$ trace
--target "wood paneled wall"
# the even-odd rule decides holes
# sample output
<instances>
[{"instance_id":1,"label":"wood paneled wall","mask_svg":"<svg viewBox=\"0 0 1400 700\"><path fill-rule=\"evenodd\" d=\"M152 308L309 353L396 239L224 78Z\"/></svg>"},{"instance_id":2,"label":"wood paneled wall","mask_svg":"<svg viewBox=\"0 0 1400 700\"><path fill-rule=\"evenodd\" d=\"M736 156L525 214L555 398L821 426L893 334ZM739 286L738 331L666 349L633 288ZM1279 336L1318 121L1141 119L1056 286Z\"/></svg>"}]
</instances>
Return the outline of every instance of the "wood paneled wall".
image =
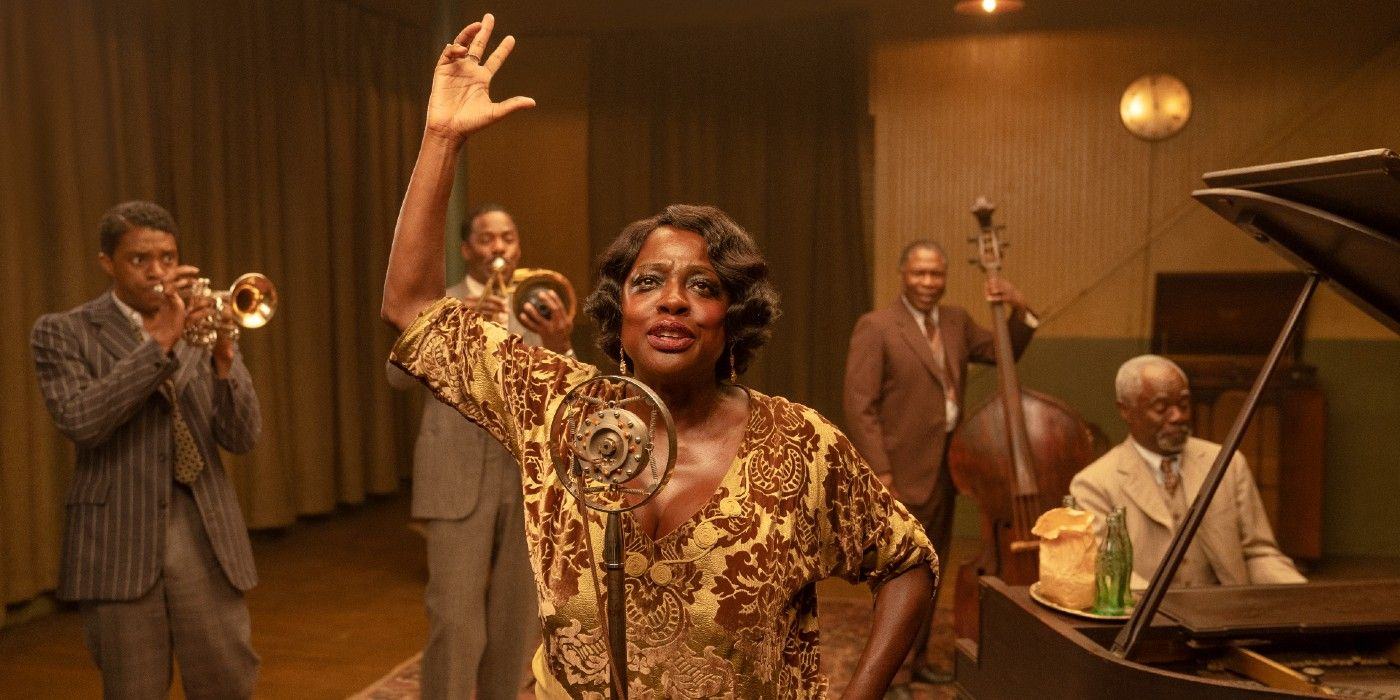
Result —
<instances>
[{"instance_id":1,"label":"wood paneled wall","mask_svg":"<svg viewBox=\"0 0 1400 700\"><path fill-rule=\"evenodd\" d=\"M950 299L986 315L980 299L980 275L962 262L975 223L968 211L977 194L986 194L997 204L1010 241L1007 273L1048 317L1043 336L1142 338L1149 333L1152 280L1158 270L1285 270L1287 264L1188 197L1209 170L1379 147L1400 148L1400 40L1400 18L1337 17L1335 26L1246 24L1227 17L1185 26L984 33L877 42L872 59L870 104L875 123L874 274L877 298L892 297L897 290L896 257L904 242L926 236L940 240L950 252ZM1178 136L1152 145L1131 136L1118 120L1121 91L1138 75L1160 71L1176 74L1193 90L1192 120ZM1315 337L1385 339L1394 336L1335 295L1327 292L1314 304L1310 333Z\"/></svg>"},{"instance_id":2,"label":"wood paneled wall","mask_svg":"<svg viewBox=\"0 0 1400 700\"><path fill-rule=\"evenodd\" d=\"M1289 269L1286 262L1189 198L1202 173L1212 170L1380 147L1400 148L1400 12L1367 12L1359 4L1339 3L1270 20L1246 7L1153 24L942 34L913 39L894 19L876 14L877 40L872 50L870 106L874 124L874 297L891 299L898 290L897 254L906 241L925 236L941 241L950 254L949 298L987 322L979 273L965 264L966 236L976 230L969 206L980 193L1000 204L999 219L1008 226L1007 272L1046 320L1020 367L1025 384L1062 397L1117 439L1124 434L1110 395L1117 364L1147 348L1154 278L1158 271L1238 271ZM1387 495L1399 487L1396 391L1400 391L1400 343L1392 333L1326 288L1311 304L1306 360L1315 364L1328 401L1323 555L1400 555L1400 530ZM1120 92L1137 76L1152 72L1173 72L1193 90L1192 120L1179 135L1154 145L1134 138L1118 121ZM987 373L972 373L973 390L985 394L994 382Z\"/></svg>"}]
</instances>

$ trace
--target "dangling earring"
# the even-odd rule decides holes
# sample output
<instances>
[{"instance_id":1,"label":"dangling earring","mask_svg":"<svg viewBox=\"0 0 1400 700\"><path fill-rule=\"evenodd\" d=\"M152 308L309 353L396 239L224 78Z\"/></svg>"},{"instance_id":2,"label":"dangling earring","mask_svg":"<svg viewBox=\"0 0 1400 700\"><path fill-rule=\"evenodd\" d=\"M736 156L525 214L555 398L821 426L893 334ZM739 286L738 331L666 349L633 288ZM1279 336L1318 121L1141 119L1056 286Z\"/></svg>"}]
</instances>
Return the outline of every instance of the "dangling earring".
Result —
<instances>
[{"instance_id":1,"label":"dangling earring","mask_svg":"<svg viewBox=\"0 0 1400 700\"><path fill-rule=\"evenodd\" d=\"M619 344L619 372L621 376L628 376L628 367L625 354L623 348Z\"/></svg>"},{"instance_id":2,"label":"dangling earring","mask_svg":"<svg viewBox=\"0 0 1400 700\"><path fill-rule=\"evenodd\" d=\"M729 366L730 370L729 377L730 384L738 384L738 377L736 367L735 352L734 347L732 344L729 350Z\"/></svg>"}]
</instances>

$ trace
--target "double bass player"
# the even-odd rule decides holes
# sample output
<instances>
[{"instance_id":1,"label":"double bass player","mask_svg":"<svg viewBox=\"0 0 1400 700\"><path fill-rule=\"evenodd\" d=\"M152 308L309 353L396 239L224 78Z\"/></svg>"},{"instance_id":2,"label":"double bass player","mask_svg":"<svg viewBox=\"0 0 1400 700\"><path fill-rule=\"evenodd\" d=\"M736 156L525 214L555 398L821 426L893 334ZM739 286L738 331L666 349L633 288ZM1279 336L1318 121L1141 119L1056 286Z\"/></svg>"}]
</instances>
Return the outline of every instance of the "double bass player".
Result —
<instances>
[{"instance_id":1,"label":"double bass player","mask_svg":"<svg viewBox=\"0 0 1400 700\"><path fill-rule=\"evenodd\" d=\"M864 314L857 323L849 345L844 386L844 409L848 435L883 482L923 525L938 554L948 556L956 489L945 465L949 438L961 414L967 362L995 363L994 334L974 321L963 307L941 304L946 285L947 259L939 244L923 238L907 245L900 254L899 268L902 285L900 296L887 306ZM985 289L988 301L1004 301L1012 306L1009 328L1015 354L1019 357L1039 323L1017 288L1002 277L988 278ZM951 675L935 670L926 659L930 624L926 619L916 637L910 664L912 680L933 683L949 681Z\"/></svg>"}]
</instances>

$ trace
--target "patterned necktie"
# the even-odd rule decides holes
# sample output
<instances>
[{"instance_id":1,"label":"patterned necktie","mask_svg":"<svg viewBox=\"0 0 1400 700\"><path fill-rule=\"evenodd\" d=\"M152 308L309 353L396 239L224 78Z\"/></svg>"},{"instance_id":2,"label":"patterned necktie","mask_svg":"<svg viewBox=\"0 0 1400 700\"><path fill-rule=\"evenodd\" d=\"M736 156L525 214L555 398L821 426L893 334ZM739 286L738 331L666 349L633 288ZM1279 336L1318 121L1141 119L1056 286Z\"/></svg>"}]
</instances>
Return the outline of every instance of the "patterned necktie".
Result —
<instances>
[{"instance_id":1,"label":"patterned necktie","mask_svg":"<svg viewBox=\"0 0 1400 700\"><path fill-rule=\"evenodd\" d=\"M199 450L194 437L183 415L175 390L173 379L167 378L162 385L162 393L170 401L175 449L174 477L176 481L188 485L193 484L205 467L205 462Z\"/></svg>"},{"instance_id":2,"label":"patterned necktie","mask_svg":"<svg viewBox=\"0 0 1400 700\"><path fill-rule=\"evenodd\" d=\"M196 480L205 467L205 461L200 452L198 446L181 410L173 377L169 377L160 385L159 392L171 408L172 428L175 451L174 478L178 482L189 485ZM135 330L139 341L144 342L145 337L140 326L135 326Z\"/></svg>"},{"instance_id":3,"label":"patterned necktie","mask_svg":"<svg viewBox=\"0 0 1400 700\"><path fill-rule=\"evenodd\" d=\"M936 366L940 370L942 383L945 391L945 399L952 401L954 397L953 379L947 363L944 345L941 339L941 331L932 310L924 318L924 330L929 342Z\"/></svg>"},{"instance_id":4,"label":"patterned necktie","mask_svg":"<svg viewBox=\"0 0 1400 700\"><path fill-rule=\"evenodd\" d=\"M1171 467L1175 461L1175 457L1164 457L1161 462L1160 467L1163 478L1163 485L1168 494L1174 494L1180 485L1180 475Z\"/></svg>"}]
</instances>

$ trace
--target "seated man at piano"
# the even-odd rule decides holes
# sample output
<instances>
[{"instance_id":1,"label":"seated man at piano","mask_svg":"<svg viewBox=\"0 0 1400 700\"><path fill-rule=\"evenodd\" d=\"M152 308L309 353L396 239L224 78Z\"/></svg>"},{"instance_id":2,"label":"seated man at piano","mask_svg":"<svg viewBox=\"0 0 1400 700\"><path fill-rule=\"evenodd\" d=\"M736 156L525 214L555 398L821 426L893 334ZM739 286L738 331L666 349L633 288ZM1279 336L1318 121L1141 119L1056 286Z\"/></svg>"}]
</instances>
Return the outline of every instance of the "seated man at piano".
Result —
<instances>
[{"instance_id":1,"label":"seated man at piano","mask_svg":"<svg viewBox=\"0 0 1400 700\"><path fill-rule=\"evenodd\" d=\"M1081 507L1094 513L1100 530L1108 513L1121 506L1126 508L1126 525L1133 547L1132 589L1144 589L1171 545L1172 536L1183 519L1220 450L1220 445L1191 436L1191 402L1188 378L1176 363L1157 355L1144 355L1127 360L1120 368L1115 379L1116 405L1129 430L1128 439L1076 474L1069 488ZM1306 583L1292 561L1277 546L1251 472L1243 455L1236 454L1171 585L1183 587L1217 585Z\"/></svg>"}]
</instances>

